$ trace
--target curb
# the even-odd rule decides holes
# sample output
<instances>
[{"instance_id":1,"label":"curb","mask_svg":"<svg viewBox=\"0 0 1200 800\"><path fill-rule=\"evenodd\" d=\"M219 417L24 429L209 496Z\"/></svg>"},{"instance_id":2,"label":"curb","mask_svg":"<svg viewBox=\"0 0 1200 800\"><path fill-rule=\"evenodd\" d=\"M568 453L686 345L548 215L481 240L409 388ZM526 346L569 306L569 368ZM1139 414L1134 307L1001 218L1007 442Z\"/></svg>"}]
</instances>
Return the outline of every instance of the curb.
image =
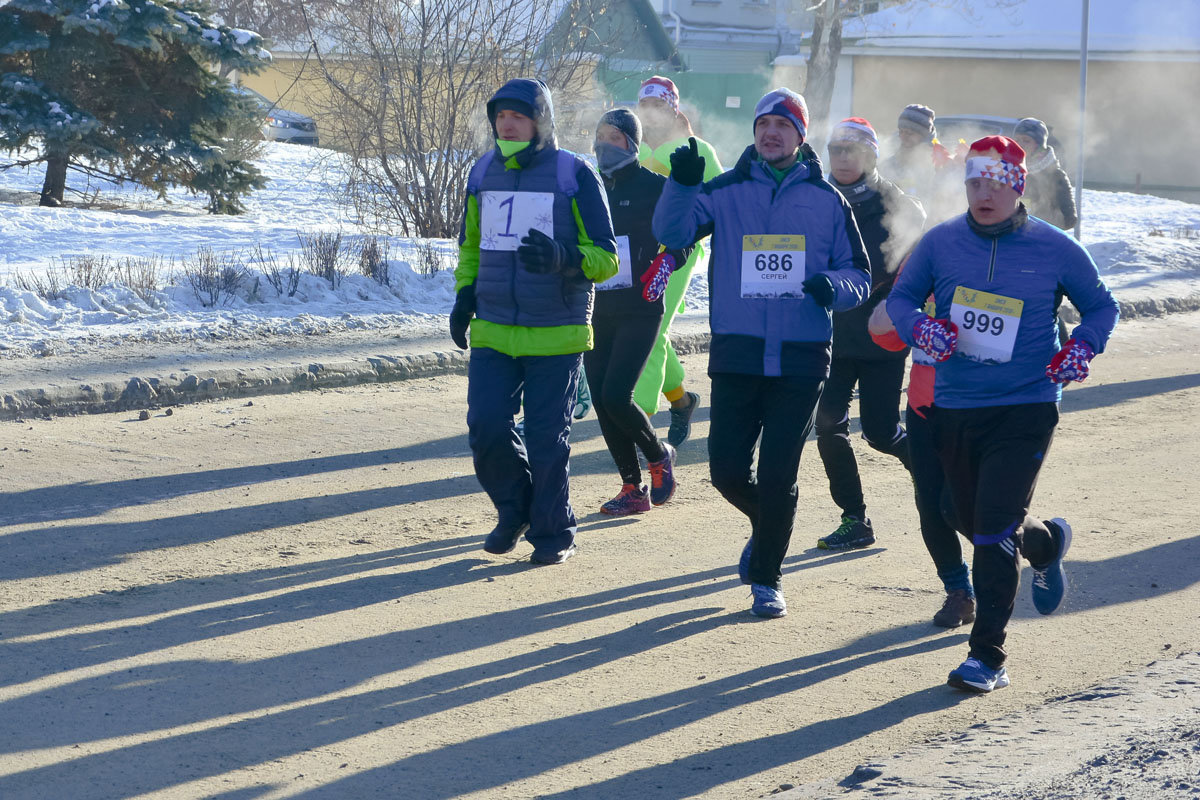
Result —
<instances>
[{"instance_id":1,"label":"curb","mask_svg":"<svg viewBox=\"0 0 1200 800\"><path fill-rule=\"evenodd\" d=\"M134 376L125 381L13 390L0 397L0 421L158 408L164 406L301 391L433 377L449 374L466 374L469 357L468 352L455 350L426 353L379 356L347 361L312 363L306 366L268 366L240 369L222 369L154 377ZM1182 298L1150 299L1119 302L1122 320L1200 310L1200 294ZM671 336L675 352L684 356L708 351L710 336L707 332ZM1080 318L1070 303L1063 305L1063 319L1074 324Z\"/></svg>"}]
</instances>

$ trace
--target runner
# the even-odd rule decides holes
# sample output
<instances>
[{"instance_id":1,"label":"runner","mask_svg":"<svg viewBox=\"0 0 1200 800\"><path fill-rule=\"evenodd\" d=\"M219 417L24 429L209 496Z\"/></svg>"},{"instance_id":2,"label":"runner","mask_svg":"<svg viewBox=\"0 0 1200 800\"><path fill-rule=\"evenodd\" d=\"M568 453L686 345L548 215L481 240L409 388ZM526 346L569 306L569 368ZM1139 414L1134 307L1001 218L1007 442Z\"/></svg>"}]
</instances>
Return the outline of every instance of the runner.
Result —
<instances>
[{"instance_id":1,"label":"runner","mask_svg":"<svg viewBox=\"0 0 1200 800\"><path fill-rule=\"evenodd\" d=\"M592 347L593 282L611 278L617 271L616 243L605 195L597 173L581 157L557 147L550 92L541 80L515 79L502 86L486 105L497 147L477 161L469 176L456 279L457 298L450 319L451 337L460 348L472 347L468 377L468 428L476 475L498 511L499 522L483 543L487 553L510 553L523 533L534 547L531 561L540 564L560 564L575 553L576 522L569 500L568 471L570 425L582 353ZM514 417L524 401L524 442L514 429Z\"/></svg>"},{"instance_id":2,"label":"runner","mask_svg":"<svg viewBox=\"0 0 1200 800\"><path fill-rule=\"evenodd\" d=\"M957 532L946 518L943 508L946 481L933 440L928 418L934 397L935 363L923 350L917 348L912 351L912 364L909 374L905 420L909 453L909 467L913 480L922 538L946 593L942 607L934 614L933 623L941 627L954 628L974 621L976 613L975 596ZM872 339L882 348L893 351L907 351L908 347L895 331L884 304L876 305L868 323Z\"/></svg>"},{"instance_id":3,"label":"runner","mask_svg":"<svg viewBox=\"0 0 1200 800\"><path fill-rule=\"evenodd\" d=\"M704 248L698 244L693 249L686 263L676 269L667 285L665 296L665 310L658 337L635 391L635 401L650 416L657 411L660 393L670 402L671 421L667 439L672 446L678 447L690 437L691 421L701 399L699 394L684 389L685 372L669 339L670 327L675 314L683 310L684 295L696 264L705 257ZM640 159L644 166L665 176L670 173L670 154L696 136L690 122L680 109L680 95L674 83L669 78L654 76L645 81L639 90L638 113L644 124L644 140L640 147ZM696 137L698 149L705 162L704 180L710 180L721 174L722 168L713 147Z\"/></svg>"},{"instance_id":4,"label":"runner","mask_svg":"<svg viewBox=\"0 0 1200 800\"><path fill-rule=\"evenodd\" d=\"M859 416L864 440L875 450L896 457L907 469L909 458L905 429L900 425L899 408L907 349L891 352L873 343L867 330L867 320L889 292L894 281L898 260L917 242L926 216L919 202L879 175L877 170L878 138L871 124L863 118L847 118L836 125L829 136L830 182L850 203L871 264L872 293L865 304L833 315L833 356L829 375L817 407L815 422L818 449L828 478L831 496L841 510L841 522L834 532L817 540L818 548L836 550L865 547L876 542L871 521L867 515L863 489L850 439L850 409L855 386L859 391Z\"/></svg>"},{"instance_id":5,"label":"runner","mask_svg":"<svg viewBox=\"0 0 1200 800\"><path fill-rule=\"evenodd\" d=\"M978 605L967 659L948 676L950 685L969 691L986 692L1009 685L1004 645L1019 583L1021 555L1034 567L1033 602L1039 613L1050 614L1060 606L1067 586L1062 562L1072 542L1072 527L1062 518L1041 521L1028 514L1037 479L1058 420L1061 383L1086 379L1089 361L1104 348L1118 318L1118 307L1087 251L1067 235L1028 214L1020 201L1026 178L1023 150L1008 137L989 136L972 143L966 162L967 213L934 228L919 243L887 301L887 311L902 339L938 361L931 421L933 437L952 497L956 527L974 542L974 586ZM1082 321L1060 350L1054 322L1056 309L1064 294L1081 310ZM929 293L934 294L936 319L923 311Z\"/></svg>"},{"instance_id":6,"label":"runner","mask_svg":"<svg viewBox=\"0 0 1200 800\"><path fill-rule=\"evenodd\" d=\"M616 276L598 284L594 315L595 347L584 355L586 370L593 388L596 413L606 443L623 482L619 495L600 506L603 513L619 517L649 511L652 505L661 506L673 496L676 486L673 470L676 449L668 443L660 442L645 412L633 401L634 388L658 335L664 309L661 292L674 264L684 264L685 252L673 251L660 256L660 247L651 230L651 218L666 179L637 163L642 134L639 118L626 109L614 109L605 113L597 126L595 152L604 183L616 233L620 266ZM652 485L643 485L638 450L645 456Z\"/></svg>"},{"instance_id":7,"label":"runner","mask_svg":"<svg viewBox=\"0 0 1200 800\"><path fill-rule=\"evenodd\" d=\"M746 148L735 168L704 184L704 160L694 139L671 155L671 177L654 212L654 232L667 246L682 247L711 232L715 247L710 264L710 323L712 331L709 365L713 391L709 443L711 481L727 500L750 518L752 535L739 560L739 577L752 588L752 614L779 618L787 613L781 586L781 569L791 536L798 495L797 473L804 442L812 427L816 403L829 370L832 327L830 309L843 312L865 301L870 285L869 263L848 202L821 177L819 159L804 141L809 116L802 96L784 87L764 95L755 108L753 145ZM752 466L760 434L757 471Z\"/></svg>"}]
</instances>

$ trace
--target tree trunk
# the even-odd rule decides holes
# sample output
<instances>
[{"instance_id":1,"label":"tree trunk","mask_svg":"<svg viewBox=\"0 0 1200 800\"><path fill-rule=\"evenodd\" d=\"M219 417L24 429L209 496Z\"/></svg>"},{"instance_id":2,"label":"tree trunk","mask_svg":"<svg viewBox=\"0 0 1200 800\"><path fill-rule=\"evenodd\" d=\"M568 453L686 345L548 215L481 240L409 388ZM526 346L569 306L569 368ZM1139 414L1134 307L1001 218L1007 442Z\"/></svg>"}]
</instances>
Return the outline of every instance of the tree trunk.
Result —
<instances>
[{"instance_id":1,"label":"tree trunk","mask_svg":"<svg viewBox=\"0 0 1200 800\"><path fill-rule=\"evenodd\" d=\"M826 139L830 124L829 116L836 72L842 44L842 13L832 0L827 0L814 22L804 95L809 109L810 121L808 138L823 143Z\"/></svg>"},{"instance_id":2,"label":"tree trunk","mask_svg":"<svg viewBox=\"0 0 1200 800\"><path fill-rule=\"evenodd\" d=\"M68 158L66 152L51 152L46 160L47 168L39 204L41 206L60 207L63 203Z\"/></svg>"}]
</instances>

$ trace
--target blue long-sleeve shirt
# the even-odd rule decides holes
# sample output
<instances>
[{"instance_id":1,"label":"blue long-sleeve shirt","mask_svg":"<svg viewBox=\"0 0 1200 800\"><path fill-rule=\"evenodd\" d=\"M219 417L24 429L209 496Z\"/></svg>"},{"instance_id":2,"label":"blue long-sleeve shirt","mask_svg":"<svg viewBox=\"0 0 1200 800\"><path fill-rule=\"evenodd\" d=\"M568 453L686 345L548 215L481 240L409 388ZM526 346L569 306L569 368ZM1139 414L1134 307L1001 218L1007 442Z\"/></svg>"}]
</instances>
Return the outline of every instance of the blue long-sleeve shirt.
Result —
<instances>
[{"instance_id":1,"label":"blue long-sleeve shirt","mask_svg":"<svg viewBox=\"0 0 1200 800\"><path fill-rule=\"evenodd\" d=\"M1033 216L1008 233L993 238L973 231L965 213L930 230L917 246L887 299L886 309L903 341L915 346L913 327L924 315L923 308L931 292L936 303L935 318L950 318L957 313L960 345L948 360L937 365L934 392L935 405L948 408L965 408L1059 401L1062 389L1045 375L1046 366L1062 345L1058 338L1056 313L1064 295L1080 310L1081 320L1071 337L1086 342L1098 354L1103 352L1120 314L1117 302L1101 278L1089 253L1070 236ZM964 328L974 328L976 340L987 339L983 355L970 356L964 344Z\"/></svg>"}]
</instances>

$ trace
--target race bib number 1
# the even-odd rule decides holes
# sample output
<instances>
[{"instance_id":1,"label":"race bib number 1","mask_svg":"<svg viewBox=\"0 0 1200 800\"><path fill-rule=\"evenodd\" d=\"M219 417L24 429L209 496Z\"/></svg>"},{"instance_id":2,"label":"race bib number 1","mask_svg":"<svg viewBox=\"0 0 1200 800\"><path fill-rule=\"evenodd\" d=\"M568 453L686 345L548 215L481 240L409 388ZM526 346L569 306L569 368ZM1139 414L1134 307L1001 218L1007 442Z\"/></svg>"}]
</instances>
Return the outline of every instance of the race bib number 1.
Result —
<instances>
[{"instance_id":1,"label":"race bib number 1","mask_svg":"<svg viewBox=\"0 0 1200 800\"><path fill-rule=\"evenodd\" d=\"M805 279L805 235L747 235L743 237L741 272L741 297L746 298L787 298L802 299L805 295L802 284Z\"/></svg>"},{"instance_id":2,"label":"race bib number 1","mask_svg":"<svg viewBox=\"0 0 1200 800\"><path fill-rule=\"evenodd\" d=\"M1024 304L1022 300L958 286L955 291L950 317L958 327L958 342L957 351L970 359L984 363L1005 363L1011 360Z\"/></svg>"},{"instance_id":3,"label":"race bib number 1","mask_svg":"<svg viewBox=\"0 0 1200 800\"><path fill-rule=\"evenodd\" d=\"M596 291L605 291L632 287L632 268L629 236L616 236L617 252L619 262L618 271L614 276L603 282L596 285Z\"/></svg>"},{"instance_id":4,"label":"race bib number 1","mask_svg":"<svg viewBox=\"0 0 1200 800\"><path fill-rule=\"evenodd\" d=\"M480 246L483 250L516 251L520 245L521 238L527 235L530 229L536 229L553 238L553 212L554 194L546 192L487 191L480 193Z\"/></svg>"}]
</instances>

